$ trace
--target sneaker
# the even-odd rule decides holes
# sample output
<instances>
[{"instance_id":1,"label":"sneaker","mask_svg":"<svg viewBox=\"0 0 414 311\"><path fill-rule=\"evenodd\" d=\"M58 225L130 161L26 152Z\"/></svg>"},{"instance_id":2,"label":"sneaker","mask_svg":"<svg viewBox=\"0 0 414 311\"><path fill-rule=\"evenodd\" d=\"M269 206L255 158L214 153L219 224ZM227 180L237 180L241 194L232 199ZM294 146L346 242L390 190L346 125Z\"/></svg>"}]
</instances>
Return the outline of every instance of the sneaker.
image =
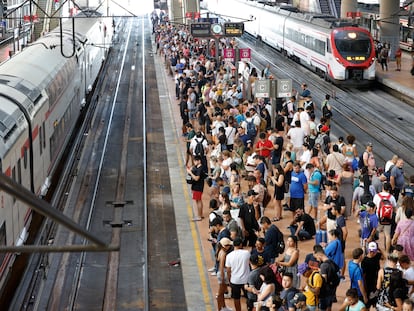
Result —
<instances>
[{"instance_id":1,"label":"sneaker","mask_svg":"<svg viewBox=\"0 0 414 311\"><path fill-rule=\"evenodd\" d=\"M215 271L215 267L211 267L213 268L209 268L208 271L209 272L214 272Z\"/></svg>"},{"instance_id":2,"label":"sneaker","mask_svg":"<svg viewBox=\"0 0 414 311\"><path fill-rule=\"evenodd\" d=\"M231 299L231 294L229 293L225 293L224 296L225 299Z\"/></svg>"},{"instance_id":3,"label":"sneaker","mask_svg":"<svg viewBox=\"0 0 414 311\"><path fill-rule=\"evenodd\" d=\"M195 217L191 220L196 221L200 221L203 219L200 217Z\"/></svg>"},{"instance_id":4,"label":"sneaker","mask_svg":"<svg viewBox=\"0 0 414 311\"><path fill-rule=\"evenodd\" d=\"M232 309L228 307L224 307L219 311L232 311Z\"/></svg>"},{"instance_id":5,"label":"sneaker","mask_svg":"<svg viewBox=\"0 0 414 311\"><path fill-rule=\"evenodd\" d=\"M218 272L214 271L210 273L211 276L215 276L218 274L216 273Z\"/></svg>"}]
</instances>

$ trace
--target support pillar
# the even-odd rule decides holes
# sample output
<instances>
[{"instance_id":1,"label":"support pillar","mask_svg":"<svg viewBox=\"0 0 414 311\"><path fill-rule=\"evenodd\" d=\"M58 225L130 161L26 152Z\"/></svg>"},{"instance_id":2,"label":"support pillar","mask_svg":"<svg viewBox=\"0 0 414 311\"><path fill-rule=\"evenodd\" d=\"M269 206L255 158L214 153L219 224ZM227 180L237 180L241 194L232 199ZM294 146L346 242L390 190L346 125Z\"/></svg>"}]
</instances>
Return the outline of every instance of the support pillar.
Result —
<instances>
[{"instance_id":1,"label":"support pillar","mask_svg":"<svg viewBox=\"0 0 414 311\"><path fill-rule=\"evenodd\" d=\"M399 9L400 11L399 1L380 0L380 24L379 22L380 30L380 42L389 44L390 52L390 57L393 61L395 52L399 45L399 35L400 31L399 16Z\"/></svg>"},{"instance_id":2,"label":"support pillar","mask_svg":"<svg viewBox=\"0 0 414 311\"><path fill-rule=\"evenodd\" d=\"M356 12L357 10L357 0L342 0L341 3L341 12L340 17L346 19L348 18L347 15L348 12Z\"/></svg>"},{"instance_id":3,"label":"support pillar","mask_svg":"<svg viewBox=\"0 0 414 311\"><path fill-rule=\"evenodd\" d=\"M173 23L177 23L181 24L185 23L184 6L183 1L185 0L169 0L168 4L169 10L169 20Z\"/></svg>"}]
</instances>

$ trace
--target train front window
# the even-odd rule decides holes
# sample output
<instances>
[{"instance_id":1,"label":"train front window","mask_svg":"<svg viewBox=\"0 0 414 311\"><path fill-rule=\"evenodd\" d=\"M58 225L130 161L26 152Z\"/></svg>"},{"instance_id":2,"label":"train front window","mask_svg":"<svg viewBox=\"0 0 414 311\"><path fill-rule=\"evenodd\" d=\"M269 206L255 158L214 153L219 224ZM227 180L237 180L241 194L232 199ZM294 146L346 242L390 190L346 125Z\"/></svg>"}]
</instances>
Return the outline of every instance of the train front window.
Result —
<instances>
[{"instance_id":1,"label":"train front window","mask_svg":"<svg viewBox=\"0 0 414 311\"><path fill-rule=\"evenodd\" d=\"M334 35L334 40L336 48L339 54L345 59L350 62L355 63L360 63L366 61L370 56L372 48L370 39L369 35L363 32L348 30L344 30L342 31L337 31Z\"/></svg>"}]
</instances>

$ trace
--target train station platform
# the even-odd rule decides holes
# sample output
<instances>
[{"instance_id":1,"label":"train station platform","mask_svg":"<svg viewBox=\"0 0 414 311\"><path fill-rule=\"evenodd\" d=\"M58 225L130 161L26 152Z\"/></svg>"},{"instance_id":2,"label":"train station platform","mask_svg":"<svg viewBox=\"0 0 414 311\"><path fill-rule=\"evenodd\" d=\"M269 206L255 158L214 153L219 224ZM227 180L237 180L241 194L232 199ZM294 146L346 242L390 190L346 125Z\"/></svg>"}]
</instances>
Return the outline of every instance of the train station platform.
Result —
<instances>
[{"instance_id":1,"label":"train station platform","mask_svg":"<svg viewBox=\"0 0 414 311\"><path fill-rule=\"evenodd\" d=\"M376 78L379 84L383 86L389 90L395 95L407 101L414 102L414 77L411 73L411 69L413 64L413 55L407 52L403 52L402 57L402 62L401 71L397 71L396 61L390 61L388 64L388 71L382 71L381 66L377 61L376 70Z\"/></svg>"},{"instance_id":2,"label":"train station platform","mask_svg":"<svg viewBox=\"0 0 414 311\"><path fill-rule=\"evenodd\" d=\"M180 252L179 262L182 270L186 295L187 310L217 310L216 295L219 287L217 277L207 270L215 265L211 244L208 240L209 189L206 184L203 195L203 217L202 221L192 222L193 214L190 186L185 183L186 172L185 167L185 141L182 136L181 121L178 102L175 97L175 86L173 78L165 67L163 58L158 55L154 55L157 68L157 78L162 109L162 116L164 127L169 170L171 178L171 182ZM352 259L352 250L360 246L358 232L359 226L356 217L352 216L347 220L348 236L345 253L346 262ZM339 310L340 306L344 300L346 291L350 286L348 270L346 268L345 278L337 288L337 298L338 302L333 305L332 311ZM306 255L311 253L316 240L312 239L307 241L300 241L298 246L300 252L298 264L304 262ZM290 234L288 227L292 219L292 212L283 210L283 220L274 223L283 232L285 241ZM275 215L274 209L271 205L264 210L264 215L272 219ZM235 311L232 299L225 299L226 306ZM241 302L242 310L247 311L246 301L242 298ZM242 192L246 192L247 187L246 181L242 180ZM273 194L273 187L269 186L269 192ZM323 201L319 200L319 206L323 206ZM393 73L390 64L389 74Z\"/></svg>"}]
</instances>

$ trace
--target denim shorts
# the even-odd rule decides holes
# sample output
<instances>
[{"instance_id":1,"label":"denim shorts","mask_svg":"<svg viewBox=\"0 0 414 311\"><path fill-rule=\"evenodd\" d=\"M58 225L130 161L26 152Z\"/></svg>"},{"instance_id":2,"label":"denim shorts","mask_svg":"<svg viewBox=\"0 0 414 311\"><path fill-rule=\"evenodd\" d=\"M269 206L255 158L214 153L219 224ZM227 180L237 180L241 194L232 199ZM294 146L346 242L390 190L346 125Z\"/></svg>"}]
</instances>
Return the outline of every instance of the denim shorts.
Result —
<instances>
[{"instance_id":1,"label":"denim shorts","mask_svg":"<svg viewBox=\"0 0 414 311\"><path fill-rule=\"evenodd\" d=\"M318 208L318 201L320 194L319 192L309 192L308 200L308 204L313 207L316 208Z\"/></svg>"}]
</instances>

